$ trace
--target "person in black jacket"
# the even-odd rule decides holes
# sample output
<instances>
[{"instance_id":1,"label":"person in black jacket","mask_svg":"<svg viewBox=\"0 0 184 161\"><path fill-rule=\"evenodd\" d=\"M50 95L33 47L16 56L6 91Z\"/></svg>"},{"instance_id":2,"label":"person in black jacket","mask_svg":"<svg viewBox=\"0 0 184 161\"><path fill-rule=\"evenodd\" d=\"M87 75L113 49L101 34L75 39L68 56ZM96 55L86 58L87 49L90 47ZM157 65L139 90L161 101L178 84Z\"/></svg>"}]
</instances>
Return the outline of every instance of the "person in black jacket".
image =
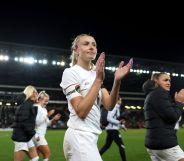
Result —
<instances>
[{"instance_id":1,"label":"person in black jacket","mask_svg":"<svg viewBox=\"0 0 184 161\"><path fill-rule=\"evenodd\" d=\"M13 128L12 139L13 140L15 144L14 157L14 161L21 161L24 159L24 155L27 154L31 160L32 161L38 161L39 158L35 147L33 142L32 139L35 135L35 123L37 111L37 107L33 105L37 100L38 93L35 87L29 85L29 86L26 87L24 91L17 99L17 104L19 105L16 110L15 115L15 120L13 124Z\"/></svg>"},{"instance_id":2,"label":"person in black jacket","mask_svg":"<svg viewBox=\"0 0 184 161\"><path fill-rule=\"evenodd\" d=\"M183 106L184 98L184 89L180 90L181 91L175 93L175 99L173 102L169 93L171 84L170 76L166 73L159 73L153 74L151 80L146 81L143 85L143 90L146 94L146 98L144 104L144 111L146 130L145 145L150 156L152 161L184 161L184 153L178 144L176 134L174 128L177 121L181 115Z\"/></svg>"}]
</instances>

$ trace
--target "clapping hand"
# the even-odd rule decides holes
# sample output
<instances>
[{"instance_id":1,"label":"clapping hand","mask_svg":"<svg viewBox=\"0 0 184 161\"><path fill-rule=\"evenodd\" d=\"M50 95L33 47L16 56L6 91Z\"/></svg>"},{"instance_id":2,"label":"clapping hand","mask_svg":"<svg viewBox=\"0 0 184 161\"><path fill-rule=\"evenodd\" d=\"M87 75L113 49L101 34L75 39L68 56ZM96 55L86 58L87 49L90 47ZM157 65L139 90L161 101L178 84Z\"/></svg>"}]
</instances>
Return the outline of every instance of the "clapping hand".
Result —
<instances>
[{"instance_id":1,"label":"clapping hand","mask_svg":"<svg viewBox=\"0 0 184 161\"><path fill-rule=\"evenodd\" d=\"M175 101L182 103L184 103L184 89L182 89L178 92L175 92Z\"/></svg>"},{"instance_id":2,"label":"clapping hand","mask_svg":"<svg viewBox=\"0 0 184 161\"><path fill-rule=\"evenodd\" d=\"M103 53L105 52L101 53L96 63L96 78L100 80L101 81L103 81L105 77L105 71L104 73L105 63L105 53Z\"/></svg>"},{"instance_id":3,"label":"clapping hand","mask_svg":"<svg viewBox=\"0 0 184 161\"><path fill-rule=\"evenodd\" d=\"M48 112L48 117L49 117L54 114L55 110L54 109L49 111Z\"/></svg>"},{"instance_id":4,"label":"clapping hand","mask_svg":"<svg viewBox=\"0 0 184 161\"><path fill-rule=\"evenodd\" d=\"M115 80L119 81L123 79L129 72L133 65L133 60L132 57L126 65L124 65L124 61L121 61L118 68L115 73Z\"/></svg>"},{"instance_id":5,"label":"clapping hand","mask_svg":"<svg viewBox=\"0 0 184 161\"><path fill-rule=\"evenodd\" d=\"M55 120L55 121L60 119L61 115L62 114L56 114L53 119Z\"/></svg>"}]
</instances>

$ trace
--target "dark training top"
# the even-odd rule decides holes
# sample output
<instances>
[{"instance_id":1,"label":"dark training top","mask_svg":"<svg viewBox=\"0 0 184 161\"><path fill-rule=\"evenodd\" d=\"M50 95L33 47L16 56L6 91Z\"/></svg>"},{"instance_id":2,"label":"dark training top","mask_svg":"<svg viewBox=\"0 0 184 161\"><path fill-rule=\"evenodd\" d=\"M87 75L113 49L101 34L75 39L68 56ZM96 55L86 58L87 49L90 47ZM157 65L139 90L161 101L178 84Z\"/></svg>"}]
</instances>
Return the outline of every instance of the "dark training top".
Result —
<instances>
[{"instance_id":1,"label":"dark training top","mask_svg":"<svg viewBox=\"0 0 184 161\"><path fill-rule=\"evenodd\" d=\"M17 102L19 104L20 104L17 108L15 114L15 120L12 127L13 127L12 141L13 140L19 142L27 142L34 136L36 132L35 131L35 123L37 112L37 107L35 106L33 101L29 99L25 100L25 96L26 95L22 94L18 97Z\"/></svg>"},{"instance_id":2,"label":"dark training top","mask_svg":"<svg viewBox=\"0 0 184 161\"><path fill-rule=\"evenodd\" d=\"M178 102L173 102L170 96L169 92L160 87L155 88L154 86L154 82L150 80L147 80L143 85L143 90L146 94L146 98L144 104L144 108L145 124L146 128L145 145L147 148L157 150L165 149L174 147L174 146L178 145L176 133L174 129L175 125L182 113L182 109L184 105Z\"/></svg>"}]
</instances>

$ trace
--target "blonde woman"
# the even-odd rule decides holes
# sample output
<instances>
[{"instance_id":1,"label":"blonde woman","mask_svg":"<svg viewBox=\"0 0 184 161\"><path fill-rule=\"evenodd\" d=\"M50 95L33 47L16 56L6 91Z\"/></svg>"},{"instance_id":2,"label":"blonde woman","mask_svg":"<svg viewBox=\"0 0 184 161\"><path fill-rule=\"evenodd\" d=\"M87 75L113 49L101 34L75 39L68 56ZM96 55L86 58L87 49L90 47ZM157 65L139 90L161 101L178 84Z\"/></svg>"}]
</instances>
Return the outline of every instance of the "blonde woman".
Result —
<instances>
[{"instance_id":1,"label":"blonde woman","mask_svg":"<svg viewBox=\"0 0 184 161\"><path fill-rule=\"evenodd\" d=\"M33 144L32 139L34 137L35 133L35 122L37 111L37 107L34 106L34 102L35 104L37 99L38 94L36 88L30 85L28 86L27 86L23 92L24 93L20 95L17 101L20 105L17 108L15 115L15 121L13 125L13 129L12 140L13 140L15 144L14 157L14 161L22 161L24 158L25 154L27 154L31 160L32 161L38 161L39 158L37 154L36 149Z\"/></svg>"},{"instance_id":2,"label":"blonde woman","mask_svg":"<svg viewBox=\"0 0 184 161\"><path fill-rule=\"evenodd\" d=\"M54 121L59 120L61 116L60 114L57 114L50 120L49 121L48 114L46 107L49 102L49 96L45 91L41 91L38 95L38 103L36 105L38 108L37 116L36 117L36 136L38 137L33 139L35 144L37 148L38 153L41 153L43 156L43 161L48 161L50 157L51 153L48 144L47 140L45 139L45 135L47 130L47 126L51 124ZM54 111L54 110L51 110L53 115Z\"/></svg>"},{"instance_id":3,"label":"blonde woman","mask_svg":"<svg viewBox=\"0 0 184 161\"><path fill-rule=\"evenodd\" d=\"M96 57L97 53L97 45L95 40L92 36L85 34L81 34L75 38L72 44L72 62L73 66L64 70L63 74L61 84L60 84L66 97L68 102L68 106L70 113L69 119L67 123L68 127L64 137L64 151L65 157L67 161L100 161L102 160L98 150L97 145L98 136L101 132L100 123L100 108L101 102L108 110L112 110L116 103L119 95L119 91L122 79L128 74L132 66L132 58L127 65L123 66L123 62L120 63L118 68L114 75L114 83L111 91L109 95L108 91L104 88L101 89L105 75L104 69L105 67L105 54L101 53L96 63L96 67L95 71L92 62Z\"/></svg>"}]
</instances>

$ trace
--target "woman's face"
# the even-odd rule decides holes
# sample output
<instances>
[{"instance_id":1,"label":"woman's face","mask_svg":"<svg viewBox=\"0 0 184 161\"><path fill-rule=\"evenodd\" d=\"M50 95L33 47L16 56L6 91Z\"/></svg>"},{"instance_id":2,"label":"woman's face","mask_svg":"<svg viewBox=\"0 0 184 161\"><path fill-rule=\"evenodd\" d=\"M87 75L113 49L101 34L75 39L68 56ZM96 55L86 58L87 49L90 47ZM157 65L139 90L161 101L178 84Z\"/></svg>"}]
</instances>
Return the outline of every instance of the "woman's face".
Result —
<instances>
[{"instance_id":1,"label":"woman's face","mask_svg":"<svg viewBox=\"0 0 184 161\"><path fill-rule=\"evenodd\" d=\"M76 53L78 53L78 60L89 61L94 60L96 57L97 51L96 42L93 37L89 36L82 36L81 38L80 36L79 42L78 40L77 46L75 50Z\"/></svg>"},{"instance_id":2,"label":"woman's face","mask_svg":"<svg viewBox=\"0 0 184 161\"><path fill-rule=\"evenodd\" d=\"M156 79L156 84L164 89L168 91L170 91L171 84L171 80L169 75L167 74L162 74L162 76L161 74L157 80Z\"/></svg>"},{"instance_id":3,"label":"woman's face","mask_svg":"<svg viewBox=\"0 0 184 161\"><path fill-rule=\"evenodd\" d=\"M42 97L44 98L39 100L39 105L40 103L42 107L46 107L46 106L49 102L49 97Z\"/></svg>"}]
</instances>

